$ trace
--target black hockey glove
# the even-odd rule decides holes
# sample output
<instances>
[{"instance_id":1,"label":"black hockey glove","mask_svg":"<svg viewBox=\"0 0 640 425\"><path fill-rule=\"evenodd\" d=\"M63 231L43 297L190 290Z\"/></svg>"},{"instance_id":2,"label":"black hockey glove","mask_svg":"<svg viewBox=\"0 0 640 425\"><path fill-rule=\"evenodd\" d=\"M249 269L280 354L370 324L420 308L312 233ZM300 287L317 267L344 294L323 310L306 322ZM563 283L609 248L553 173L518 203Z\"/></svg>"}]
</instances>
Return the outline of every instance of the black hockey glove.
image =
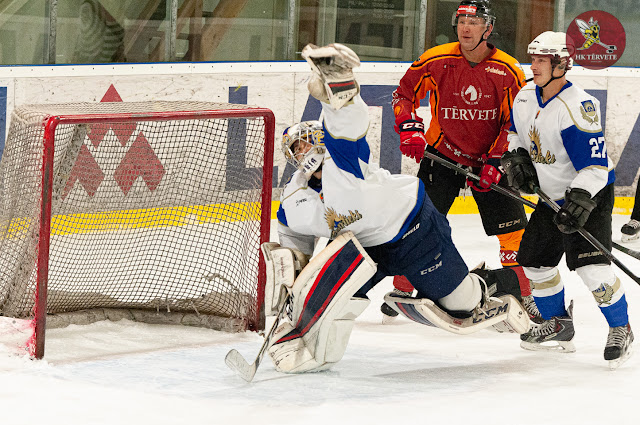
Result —
<instances>
[{"instance_id":1,"label":"black hockey glove","mask_svg":"<svg viewBox=\"0 0 640 425\"><path fill-rule=\"evenodd\" d=\"M502 156L500 161L508 180L509 185L515 189L530 194L534 194L539 186L537 175L529 154L524 148L519 148L514 151L506 151Z\"/></svg>"},{"instance_id":2,"label":"black hockey glove","mask_svg":"<svg viewBox=\"0 0 640 425\"><path fill-rule=\"evenodd\" d=\"M592 210L596 207L597 203L591 198L591 194L586 190L578 188L567 189L565 196L565 203L554 217L554 222L562 233L568 234L576 232L580 228L584 226Z\"/></svg>"}]
</instances>

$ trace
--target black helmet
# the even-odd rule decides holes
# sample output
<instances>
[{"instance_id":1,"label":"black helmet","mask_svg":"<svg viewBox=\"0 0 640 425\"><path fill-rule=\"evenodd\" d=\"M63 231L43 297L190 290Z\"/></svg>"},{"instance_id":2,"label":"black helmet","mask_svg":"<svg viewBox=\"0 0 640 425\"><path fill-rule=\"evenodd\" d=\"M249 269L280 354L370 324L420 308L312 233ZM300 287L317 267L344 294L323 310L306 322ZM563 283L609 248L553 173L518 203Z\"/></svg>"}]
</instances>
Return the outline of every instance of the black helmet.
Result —
<instances>
[{"instance_id":1,"label":"black helmet","mask_svg":"<svg viewBox=\"0 0 640 425\"><path fill-rule=\"evenodd\" d=\"M458 16L475 16L484 18L487 26L495 24L495 20L496 18L490 6L489 0L462 0L452 17L452 25L455 33L457 30Z\"/></svg>"}]
</instances>

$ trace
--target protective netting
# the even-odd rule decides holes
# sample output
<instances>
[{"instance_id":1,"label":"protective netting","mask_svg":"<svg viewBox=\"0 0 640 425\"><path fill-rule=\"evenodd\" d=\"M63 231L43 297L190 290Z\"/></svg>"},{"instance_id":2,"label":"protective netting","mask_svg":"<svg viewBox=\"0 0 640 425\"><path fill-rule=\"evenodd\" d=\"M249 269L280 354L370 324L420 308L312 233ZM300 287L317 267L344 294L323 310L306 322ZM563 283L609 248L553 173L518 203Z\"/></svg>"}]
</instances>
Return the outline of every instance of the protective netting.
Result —
<instances>
[{"instance_id":1,"label":"protective netting","mask_svg":"<svg viewBox=\"0 0 640 425\"><path fill-rule=\"evenodd\" d=\"M263 182L263 169L266 153L274 145L265 142L265 120L263 116L236 117L231 112L243 109L250 116L252 108L240 105L187 102L143 102L24 106L14 111L0 168L0 315L27 319L34 314L38 252L41 246L40 223L45 122L54 118L59 121L55 131L51 211L47 315L90 309L129 309L149 312L150 322L169 312L182 313L188 323L216 327L206 316L231 318L233 330L256 326L258 321L259 251L261 233L268 232L261 223L263 190L270 191L271 181ZM233 118L226 117L219 111L229 111Z\"/></svg>"}]
</instances>

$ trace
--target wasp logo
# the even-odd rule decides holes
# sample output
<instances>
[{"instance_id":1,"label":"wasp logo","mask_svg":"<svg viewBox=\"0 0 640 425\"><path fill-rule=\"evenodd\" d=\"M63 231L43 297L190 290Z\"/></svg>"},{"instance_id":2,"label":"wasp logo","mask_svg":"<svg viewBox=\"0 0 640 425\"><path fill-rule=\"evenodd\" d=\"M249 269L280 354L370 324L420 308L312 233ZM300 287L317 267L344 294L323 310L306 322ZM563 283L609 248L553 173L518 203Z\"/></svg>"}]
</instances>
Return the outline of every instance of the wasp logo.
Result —
<instances>
[{"instance_id":1,"label":"wasp logo","mask_svg":"<svg viewBox=\"0 0 640 425\"><path fill-rule=\"evenodd\" d=\"M576 50L584 50L588 49L595 44L605 47L607 53L610 54L617 50L617 46L613 45L609 45L604 43L600 40L600 25L591 16L588 23L580 19L576 19L576 23L585 40L582 46Z\"/></svg>"}]
</instances>

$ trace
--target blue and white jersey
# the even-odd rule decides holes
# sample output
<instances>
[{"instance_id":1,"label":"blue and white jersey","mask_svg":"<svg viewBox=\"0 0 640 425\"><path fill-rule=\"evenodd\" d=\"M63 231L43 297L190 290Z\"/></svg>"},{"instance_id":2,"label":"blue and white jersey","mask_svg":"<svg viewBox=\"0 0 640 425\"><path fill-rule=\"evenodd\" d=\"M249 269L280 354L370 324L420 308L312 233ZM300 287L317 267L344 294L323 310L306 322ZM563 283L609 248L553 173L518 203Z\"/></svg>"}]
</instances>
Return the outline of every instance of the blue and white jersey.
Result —
<instances>
[{"instance_id":1,"label":"blue and white jersey","mask_svg":"<svg viewBox=\"0 0 640 425\"><path fill-rule=\"evenodd\" d=\"M369 124L368 107L358 94L350 103L338 110L333 109L329 104L322 103L323 115L324 143L327 149L322 170L322 192L312 189L300 171L296 171L283 191L278 218L281 226L287 226L281 233L285 233L289 230L299 234L333 238L347 230L352 231L363 246L375 246L399 239L407 230L412 220L419 212L425 197L422 184L416 176L394 175L370 162L370 149L365 137Z\"/></svg>"},{"instance_id":2,"label":"blue and white jersey","mask_svg":"<svg viewBox=\"0 0 640 425\"><path fill-rule=\"evenodd\" d=\"M508 138L510 151L522 146L529 152L539 179L540 187L551 199L563 203L566 188L580 188L586 190L593 196L615 179L613 165L607 153L602 127L599 101L568 81L560 92L545 102L542 101L540 88L533 83L528 84L516 96L511 117L512 124Z\"/></svg>"}]
</instances>

